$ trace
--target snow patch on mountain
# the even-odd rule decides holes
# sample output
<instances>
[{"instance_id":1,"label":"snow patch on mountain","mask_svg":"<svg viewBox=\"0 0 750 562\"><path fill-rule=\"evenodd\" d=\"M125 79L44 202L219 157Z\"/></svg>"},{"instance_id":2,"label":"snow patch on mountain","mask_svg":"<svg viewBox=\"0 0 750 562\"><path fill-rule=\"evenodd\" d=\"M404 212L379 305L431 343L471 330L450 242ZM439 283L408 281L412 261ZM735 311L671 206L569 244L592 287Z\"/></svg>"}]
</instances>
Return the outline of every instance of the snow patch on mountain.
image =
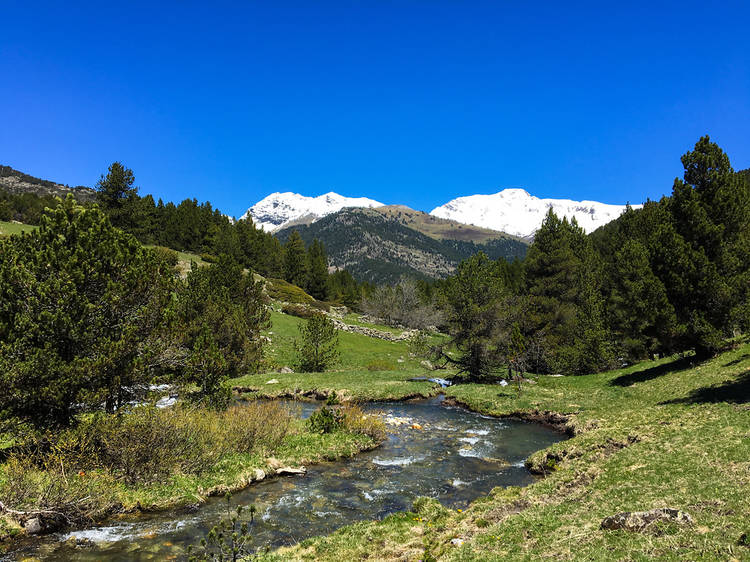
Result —
<instances>
[{"instance_id":1,"label":"snow patch on mountain","mask_svg":"<svg viewBox=\"0 0 750 562\"><path fill-rule=\"evenodd\" d=\"M355 198L343 196L333 192L315 197L309 197L290 192L281 193L277 192L269 195L251 207L247 211L241 218L251 217L256 226L270 232L275 232L293 223L312 222L348 207L382 207L383 203L364 197Z\"/></svg>"},{"instance_id":2,"label":"snow patch on mountain","mask_svg":"<svg viewBox=\"0 0 750 562\"><path fill-rule=\"evenodd\" d=\"M538 230L550 207L558 217L576 218L577 222L587 233L619 217L625 209L625 205L614 205L591 201L577 201L565 199L543 199L531 195L523 189L511 188L489 195L475 195L460 197L432 210L430 214L437 217L449 219L459 222L492 229L523 237L530 237ZM639 208L640 204L632 207Z\"/></svg>"}]
</instances>

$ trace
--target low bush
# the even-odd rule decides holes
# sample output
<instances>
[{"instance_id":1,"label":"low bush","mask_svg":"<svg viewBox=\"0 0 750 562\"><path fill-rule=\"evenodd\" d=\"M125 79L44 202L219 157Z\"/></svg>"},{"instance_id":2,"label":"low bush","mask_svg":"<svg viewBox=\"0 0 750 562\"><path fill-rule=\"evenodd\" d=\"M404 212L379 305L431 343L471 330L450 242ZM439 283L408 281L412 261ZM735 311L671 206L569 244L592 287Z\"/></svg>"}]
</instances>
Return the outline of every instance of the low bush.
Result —
<instances>
[{"instance_id":1,"label":"low bush","mask_svg":"<svg viewBox=\"0 0 750 562\"><path fill-rule=\"evenodd\" d=\"M309 304L315 309L327 312L330 310L331 306L332 303L326 301L322 301L316 300Z\"/></svg>"},{"instance_id":2,"label":"low bush","mask_svg":"<svg viewBox=\"0 0 750 562\"><path fill-rule=\"evenodd\" d=\"M350 403L338 406L325 405L312 414L308 420L308 427L312 432L324 434L342 430L368 436L377 442L383 441L386 436L385 424L379 416L365 413L360 406Z\"/></svg>"},{"instance_id":3,"label":"low bush","mask_svg":"<svg viewBox=\"0 0 750 562\"><path fill-rule=\"evenodd\" d=\"M266 290L270 298L280 301L297 304L311 304L316 300L299 287L281 279L267 278Z\"/></svg>"},{"instance_id":4,"label":"low bush","mask_svg":"<svg viewBox=\"0 0 750 562\"><path fill-rule=\"evenodd\" d=\"M200 256L201 260L208 263L212 264L218 262L218 257L212 254L206 253L201 253Z\"/></svg>"},{"instance_id":5,"label":"low bush","mask_svg":"<svg viewBox=\"0 0 750 562\"><path fill-rule=\"evenodd\" d=\"M344 422L344 417L339 408L331 408L324 406L312 413L308 420L308 427L312 432L321 434L332 433L341 428Z\"/></svg>"},{"instance_id":6,"label":"low bush","mask_svg":"<svg viewBox=\"0 0 750 562\"><path fill-rule=\"evenodd\" d=\"M308 319L315 315L320 313L316 310L306 306L293 304L284 304L281 309L282 313L305 319Z\"/></svg>"},{"instance_id":7,"label":"low bush","mask_svg":"<svg viewBox=\"0 0 750 562\"><path fill-rule=\"evenodd\" d=\"M179 256L176 251L166 247L162 246L155 246L150 248L153 253L163 261L169 265L173 267L177 266L179 260Z\"/></svg>"},{"instance_id":8,"label":"low bush","mask_svg":"<svg viewBox=\"0 0 750 562\"><path fill-rule=\"evenodd\" d=\"M54 433L48 433L25 445L17 455L19 461L30 462L38 467L59 466L63 471L74 473L101 470L115 478L131 484L159 481L174 473L198 474L213 467L223 456L232 453L265 453L276 447L287 433L292 418L290 412L280 404L269 402L232 407L225 411L176 407L165 409L142 406L124 415L97 414L82 421L74 428Z\"/></svg>"},{"instance_id":9,"label":"low bush","mask_svg":"<svg viewBox=\"0 0 750 562\"><path fill-rule=\"evenodd\" d=\"M380 416L373 414L369 414L364 412L361 407L355 404L349 403L340 407L339 411L343 416L343 427L348 431L352 433L357 433L368 436L377 442L383 441L386 437L386 427L384 422Z\"/></svg>"}]
</instances>

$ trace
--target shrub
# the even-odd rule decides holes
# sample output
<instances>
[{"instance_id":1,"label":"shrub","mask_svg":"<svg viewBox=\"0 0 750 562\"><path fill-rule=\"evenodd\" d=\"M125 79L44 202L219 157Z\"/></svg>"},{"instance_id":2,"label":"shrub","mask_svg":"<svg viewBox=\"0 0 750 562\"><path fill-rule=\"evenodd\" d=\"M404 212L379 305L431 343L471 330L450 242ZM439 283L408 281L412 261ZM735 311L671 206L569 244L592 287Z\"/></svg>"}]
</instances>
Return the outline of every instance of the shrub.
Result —
<instances>
[{"instance_id":1,"label":"shrub","mask_svg":"<svg viewBox=\"0 0 750 562\"><path fill-rule=\"evenodd\" d=\"M314 308L322 311L327 312L329 311L331 307L331 302L316 300L309 304Z\"/></svg>"},{"instance_id":2,"label":"shrub","mask_svg":"<svg viewBox=\"0 0 750 562\"><path fill-rule=\"evenodd\" d=\"M318 312L306 306L293 304L284 304L281 309L282 313L305 319L308 319L318 314Z\"/></svg>"},{"instance_id":3,"label":"shrub","mask_svg":"<svg viewBox=\"0 0 750 562\"><path fill-rule=\"evenodd\" d=\"M309 429L314 433L318 433L322 434L331 433L341 428L345 419L343 413L337 408L331 408L323 406L312 414L308 419L307 424Z\"/></svg>"},{"instance_id":4,"label":"shrub","mask_svg":"<svg viewBox=\"0 0 750 562\"><path fill-rule=\"evenodd\" d=\"M299 287L281 279L267 278L266 291L271 298L279 301L298 304L309 304L313 303L315 299Z\"/></svg>"},{"instance_id":5,"label":"shrub","mask_svg":"<svg viewBox=\"0 0 750 562\"><path fill-rule=\"evenodd\" d=\"M115 494L116 484L110 476L97 474L94 479L84 472L66 471L51 456L45 465L40 468L28 458L13 456L3 466L2 500L7 507L24 512L44 512L44 526L49 527L81 523L87 523L105 516L118 506Z\"/></svg>"},{"instance_id":6,"label":"shrub","mask_svg":"<svg viewBox=\"0 0 750 562\"><path fill-rule=\"evenodd\" d=\"M287 433L292 418L290 412L279 403L265 402L232 407L225 411L217 411L179 407L164 409L142 406L124 415L97 414L85 419L74 428L54 433L47 433L24 445L17 457L24 462L30 462L39 468L50 467L74 474L83 471L103 470L113 477L131 483L159 481L174 473L199 474L215 465L222 457L234 453L255 453L264 454L278 446Z\"/></svg>"},{"instance_id":7,"label":"shrub","mask_svg":"<svg viewBox=\"0 0 750 562\"><path fill-rule=\"evenodd\" d=\"M217 263L218 261L218 257L212 254L208 253L201 253L200 256L201 260L210 264Z\"/></svg>"},{"instance_id":8,"label":"shrub","mask_svg":"<svg viewBox=\"0 0 750 562\"><path fill-rule=\"evenodd\" d=\"M179 257L178 252L169 248L162 246L155 246L149 249L160 259L168 265L172 267L176 267L179 261Z\"/></svg>"},{"instance_id":9,"label":"shrub","mask_svg":"<svg viewBox=\"0 0 750 562\"><path fill-rule=\"evenodd\" d=\"M347 405L341 406L339 410L343 417L343 427L350 432L370 436L374 441L381 442L386 438L386 426L380 416L366 413L357 404L345 404Z\"/></svg>"}]
</instances>

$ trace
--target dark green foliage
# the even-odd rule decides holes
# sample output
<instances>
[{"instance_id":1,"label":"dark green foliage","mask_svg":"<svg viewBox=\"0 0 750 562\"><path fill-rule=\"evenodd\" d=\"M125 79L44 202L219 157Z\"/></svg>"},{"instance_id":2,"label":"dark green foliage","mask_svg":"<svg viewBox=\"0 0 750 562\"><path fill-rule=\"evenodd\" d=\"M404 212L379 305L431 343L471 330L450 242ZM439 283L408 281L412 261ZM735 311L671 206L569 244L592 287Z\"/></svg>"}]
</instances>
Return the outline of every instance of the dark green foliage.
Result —
<instances>
[{"instance_id":1,"label":"dark green foliage","mask_svg":"<svg viewBox=\"0 0 750 562\"><path fill-rule=\"evenodd\" d=\"M454 345L458 353L457 358L443 352L443 358L457 367L461 376L470 381L492 380L503 363L502 344L498 337L501 305L506 292L498 264L481 252L460 264L455 275L447 280L442 287L442 301L446 316L445 320Z\"/></svg>"},{"instance_id":2,"label":"dark green foliage","mask_svg":"<svg viewBox=\"0 0 750 562\"><path fill-rule=\"evenodd\" d=\"M229 391L222 384L227 378L257 371L262 359L261 331L268 328L270 316L263 299L263 285L244 273L241 266L226 255L221 255L216 264L191 270L184 287L180 288L170 314L170 322L165 339L169 341L162 353L165 366L177 370L179 380L197 384L200 388L197 399L214 406L223 406L229 398Z\"/></svg>"},{"instance_id":3,"label":"dark green foliage","mask_svg":"<svg viewBox=\"0 0 750 562\"><path fill-rule=\"evenodd\" d=\"M308 293L316 299L321 300L326 300L329 294L328 285L328 261L326 252L324 246L319 240L315 239L308 250L308 276L306 288Z\"/></svg>"},{"instance_id":4,"label":"dark green foliage","mask_svg":"<svg viewBox=\"0 0 750 562\"><path fill-rule=\"evenodd\" d=\"M295 341L295 348L297 352L297 369L302 372L323 372L337 361L339 357L338 344L338 332L332 320L322 313L318 313L307 320L307 322L299 326L301 341Z\"/></svg>"},{"instance_id":5,"label":"dark green foliage","mask_svg":"<svg viewBox=\"0 0 750 562\"><path fill-rule=\"evenodd\" d=\"M45 215L38 230L0 241L0 384L4 390L0 398L0 413L39 426L68 425L80 409L95 409L101 406L112 413L143 389L146 375L141 363L151 335L161 322L163 310L173 287L172 269L153 253L145 249L131 236L113 227L104 213L95 208L87 209L79 206L70 195L65 202Z\"/></svg>"},{"instance_id":6,"label":"dark green foliage","mask_svg":"<svg viewBox=\"0 0 750 562\"><path fill-rule=\"evenodd\" d=\"M293 231L284 245L284 279L288 282L299 287L305 287L307 283L309 268L308 257L304 242L297 231Z\"/></svg>"},{"instance_id":7,"label":"dark green foliage","mask_svg":"<svg viewBox=\"0 0 750 562\"><path fill-rule=\"evenodd\" d=\"M733 172L726 153L704 136L682 159L685 170L684 178L675 180L672 196L658 202L648 201L640 211L629 210L621 218L595 233L592 237L607 271L612 271L605 282L608 316L615 341L621 352L631 359L639 359L651 354L695 350L700 358L717 353L728 337L750 328L750 190L744 174Z\"/></svg>"},{"instance_id":8,"label":"dark green foliage","mask_svg":"<svg viewBox=\"0 0 750 562\"><path fill-rule=\"evenodd\" d=\"M51 195L40 195L29 193L13 194L0 190L0 220L7 221L17 221L25 224L38 225L40 222L45 208L55 208L60 200Z\"/></svg>"},{"instance_id":9,"label":"dark green foliage","mask_svg":"<svg viewBox=\"0 0 750 562\"><path fill-rule=\"evenodd\" d=\"M613 338L619 342L623 352L629 361L634 361L674 347L674 339L677 333L676 320L674 309L668 299L664 285L656 276L651 269L648 250L640 241L631 239L626 241L616 253L612 264L611 285L607 306Z\"/></svg>"},{"instance_id":10,"label":"dark green foliage","mask_svg":"<svg viewBox=\"0 0 750 562\"><path fill-rule=\"evenodd\" d=\"M320 312L307 306L291 304L284 304L281 309L282 313L294 316L299 318L308 319L316 315L320 314Z\"/></svg>"},{"instance_id":11,"label":"dark green foliage","mask_svg":"<svg viewBox=\"0 0 750 562\"><path fill-rule=\"evenodd\" d=\"M311 414L307 422L310 431L321 434L332 433L339 429L343 425L345 416L339 409L324 406Z\"/></svg>"},{"instance_id":12,"label":"dark green foliage","mask_svg":"<svg viewBox=\"0 0 750 562\"><path fill-rule=\"evenodd\" d=\"M603 319L602 297L599 291L600 281L599 263L590 240L574 220L560 219L550 210L536 235L525 262L524 274L531 306L530 331L540 337L540 349L531 358L531 369L537 372L564 372L583 373L608 367L611 362L611 356L607 347L607 335Z\"/></svg>"},{"instance_id":13,"label":"dark green foliage","mask_svg":"<svg viewBox=\"0 0 750 562\"><path fill-rule=\"evenodd\" d=\"M96 185L97 198L101 205L107 212L113 225L126 229L135 234L134 230L141 226L143 219L142 215L145 210L138 195L138 188L133 186L134 176L132 170L126 168L119 162L114 162L109 166L107 175L102 175Z\"/></svg>"},{"instance_id":14,"label":"dark green foliage","mask_svg":"<svg viewBox=\"0 0 750 562\"><path fill-rule=\"evenodd\" d=\"M689 285L682 291L672 293L671 297L680 321L686 325L686 345L693 347L700 356L712 355L719 350L724 339L730 335L737 309L744 304L750 279L747 272L750 261L750 193L747 182L732 170L728 156L706 136L700 139L693 150L682 157L685 172L683 180L675 180L672 197L669 206L676 231L685 242L683 250L692 266L686 273L689 277Z\"/></svg>"},{"instance_id":15,"label":"dark green foliage","mask_svg":"<svg viewBox=\"0 0 750 562\"><path fill-rule=\"evenodd\" d=\"M363 294L367 289L355 279L348 270L340 269L331 274L329 278L329 288L331 300L342 304L350 308L357 308L361 302Z\"/></svg>"}]
</instances>

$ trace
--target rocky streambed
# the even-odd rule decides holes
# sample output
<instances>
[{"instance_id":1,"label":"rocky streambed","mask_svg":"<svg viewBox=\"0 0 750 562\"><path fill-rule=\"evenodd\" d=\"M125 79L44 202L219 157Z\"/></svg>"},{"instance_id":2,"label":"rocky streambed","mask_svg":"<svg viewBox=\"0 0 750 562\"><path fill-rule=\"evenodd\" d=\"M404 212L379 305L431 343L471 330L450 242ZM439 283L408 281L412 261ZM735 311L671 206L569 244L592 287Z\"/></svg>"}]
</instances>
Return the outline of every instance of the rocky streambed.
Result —
<instances>
[{"instance_id":1,"label":"rocky streambed","mask_svg":"<svg viewBox=\"0 0 750 562\"><path fill-rule=\"evenodd\" d=\"M232 504L255 505L258 512L250 529L256 547L288 545L312 536L329 533L342 526L356 521L381 518L391 513L410 509L415 498L421 495L436 498L448 507L460 508L497 486L528 485L536 478L524 468L524 461L530 454L565 438L562 434L542 425L520 421L495 419L442 403L442 397L416 402L367 404L365 408L383 415L388 428L388 438L382 446L348 460L309 467L306 475L292 475L259 482L234 496ZM227 512L226 501L216 498L197 508L153 514L123 517L97 528L42 537L13 554L13 558L36 557L46 560L161 560L186 558L187 545L196 544ZM300 402L303 416L309 415L319 405Z\"/></svg>"}]
</instances>

